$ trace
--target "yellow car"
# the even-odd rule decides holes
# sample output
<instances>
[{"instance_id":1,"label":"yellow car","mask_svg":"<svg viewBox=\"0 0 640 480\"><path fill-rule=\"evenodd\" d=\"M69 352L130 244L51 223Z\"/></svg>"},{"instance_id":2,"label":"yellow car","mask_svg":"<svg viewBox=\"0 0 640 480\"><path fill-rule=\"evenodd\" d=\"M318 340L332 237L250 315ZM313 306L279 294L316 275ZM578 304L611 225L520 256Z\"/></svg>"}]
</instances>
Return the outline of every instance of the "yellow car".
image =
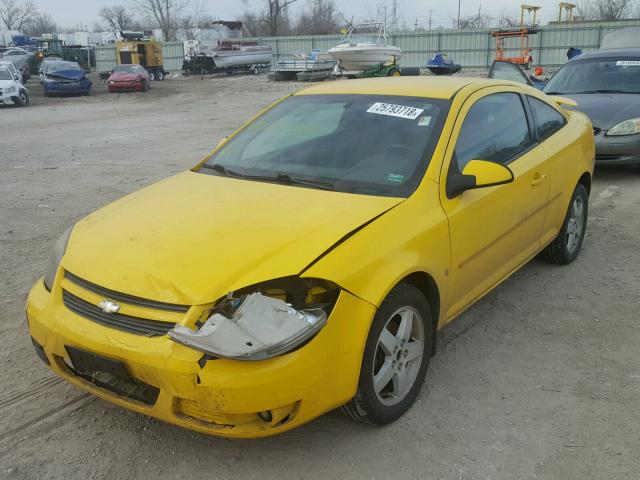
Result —
<instances>
[{"instance_id":1,"label":"yellow car","mask_svg":"<svg viewBox=\"0 0 640 480\"><path fill-rule=\"evenodd\" d=\"M63 234L55 246L45 274L30 291L27 308L28 325L38 355L58 375L85 390L123 407L201 432L228 437L258 437L287 431L340 406L356 420L385 425L409 410L422 386L438 330L543 250L554 263L567 264L576 259L584 238L594 158L593 128L585 115L560 107L569 100L547 96L532 88L506 81L466 78L403 77L331 82L305 89L270 106L224 141L195 168L138 191L89 215Z\"/></svg>"}]
</instances>

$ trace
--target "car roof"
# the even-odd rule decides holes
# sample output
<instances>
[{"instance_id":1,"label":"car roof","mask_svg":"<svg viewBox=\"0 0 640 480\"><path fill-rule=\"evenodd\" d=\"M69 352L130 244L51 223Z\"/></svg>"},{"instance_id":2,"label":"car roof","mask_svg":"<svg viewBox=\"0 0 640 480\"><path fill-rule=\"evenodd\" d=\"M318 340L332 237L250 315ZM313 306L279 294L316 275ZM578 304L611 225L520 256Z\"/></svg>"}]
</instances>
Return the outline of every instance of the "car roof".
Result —
<instances>
[{"instance_id":1,"label":"car roof","mask_svg":"<svg viewBox=\"0 0 640 480\"><path fill-rule=\"evenodd\" d=\"M303 89L294 95L333 94L359 94L405 96L444 99L450 99L461 89L474 83L479 88L496 85L504 85L510 83L505 81L480 78L457 76L437 77L424 75L424 76L391 77L362 79L357 79L327 82Z\"/></svg>"},{"instance_id":2,"label":"car roof","mask_svg":"<svg viewBox=\"0 0 640 480\"><path fill-rule=\"evenodd\" d=\"M570 60L573 61L577 61L586 59L591 58L599 58L616 57L620 58L635 57L640 57L640 48L618 48L616 49L601 49L589 51L575 57Z\"/></svg>"}]
</instances>

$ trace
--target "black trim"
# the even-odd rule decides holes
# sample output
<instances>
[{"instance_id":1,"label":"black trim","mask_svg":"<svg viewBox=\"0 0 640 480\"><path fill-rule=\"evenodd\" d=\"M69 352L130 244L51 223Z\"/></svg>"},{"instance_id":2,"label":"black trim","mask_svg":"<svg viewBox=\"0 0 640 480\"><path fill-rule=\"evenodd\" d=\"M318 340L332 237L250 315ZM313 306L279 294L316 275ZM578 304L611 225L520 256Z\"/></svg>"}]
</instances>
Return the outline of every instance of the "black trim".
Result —
<instances>
[{"instance_id":1,"label":"black trim","mask_svg":"<svg viewBox=\"0 0 640 480\"><path fill-rule=\"evenodd\" d=\"M134 334L146 336L150 337L166 335L175 325L174 323L135 317L118 313L106 313L96 306L76 296L65 290L63 290L62 294L64 306L78 315L107 327L112 328Z\"/></svg>"},{"instance_id":2,"label":"black trim","mask_svg":"<svg viewBox=\"0 0 640 480\"><path fill-rule=\"evenodd\" d=\"M50 362L45 352L43 347L32 337L31 336L31 340L36 352L37 356L48 366L50 366Z\"/></svg>"},{"instance_id":3,"label":"black trim","mask_svg":"<svg viewBox=\"0 0 640 480\"><path fill-rule=\"evenodd\" d=\"M147 299L118 292L105 288L83 279L75 275L68 271L65 271L65 277L74 283L92 292L112 300L116 300L133 305L162 310L178 312L187 312L190 307L186 305L174 304Z\"/></svg>"}]
</instances>

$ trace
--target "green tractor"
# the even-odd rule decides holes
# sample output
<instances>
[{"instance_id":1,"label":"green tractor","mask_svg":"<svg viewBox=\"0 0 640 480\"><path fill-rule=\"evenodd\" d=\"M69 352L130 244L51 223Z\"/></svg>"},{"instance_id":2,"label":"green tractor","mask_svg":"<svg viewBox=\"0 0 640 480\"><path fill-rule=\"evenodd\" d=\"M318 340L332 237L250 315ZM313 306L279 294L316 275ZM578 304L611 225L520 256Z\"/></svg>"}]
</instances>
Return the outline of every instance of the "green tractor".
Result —
<instances>
[{"instance_id":1,"label":"green tractor","mask_svg":"<svg viewBox=\"0 0 640 480\"><path fill-rule=\"evenodd\" d=\"M54 57L63 60L76 62L86 70L90 64L89 52L87 48L73 47L65 47L62 40L45 38L40 38L36 40L36 49L33 63L31 69L32 74L38 74L41 63L45 58Z\"/></svg>"}]
</instances>

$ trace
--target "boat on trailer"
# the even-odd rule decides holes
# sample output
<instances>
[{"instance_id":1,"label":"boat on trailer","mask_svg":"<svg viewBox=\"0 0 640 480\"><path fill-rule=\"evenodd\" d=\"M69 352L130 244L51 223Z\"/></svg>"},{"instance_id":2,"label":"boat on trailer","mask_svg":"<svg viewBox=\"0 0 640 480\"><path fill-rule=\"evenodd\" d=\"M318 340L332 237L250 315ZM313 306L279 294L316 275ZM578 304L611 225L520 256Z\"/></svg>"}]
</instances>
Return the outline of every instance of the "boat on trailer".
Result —
<instances>
[{"instance_id":1,"label":"boat on trailer","mask_svg":"<svg viewBox=\"0 0 640 480\"><path fill-rule=\"evenodd\" d=\"M398 64L403 52L398 46L389 45L384 23L376 22L370 22L352 26L342 38L338 45L328 50L328 54L338 62L340 69L350 71L362 71L376 65Z\"/></svg>"},{"instance_id":2,"label":"boat on trailer","mask_svg":"<svg viewBox=\"0 0 640 480\"><path fill-rule=\"evenodd\" d=\"M270 65L273 53L272 47L268 44L253 40L243 40L243 33L246 29L241 21L216 21L214 26L218 31L221 38L218 43L212 54L213 61L218 69L228 70L237 69L250 69L257 72L258 67ZM225 33L224 37L221 32Z\"/></svg>"}]
</instances>

